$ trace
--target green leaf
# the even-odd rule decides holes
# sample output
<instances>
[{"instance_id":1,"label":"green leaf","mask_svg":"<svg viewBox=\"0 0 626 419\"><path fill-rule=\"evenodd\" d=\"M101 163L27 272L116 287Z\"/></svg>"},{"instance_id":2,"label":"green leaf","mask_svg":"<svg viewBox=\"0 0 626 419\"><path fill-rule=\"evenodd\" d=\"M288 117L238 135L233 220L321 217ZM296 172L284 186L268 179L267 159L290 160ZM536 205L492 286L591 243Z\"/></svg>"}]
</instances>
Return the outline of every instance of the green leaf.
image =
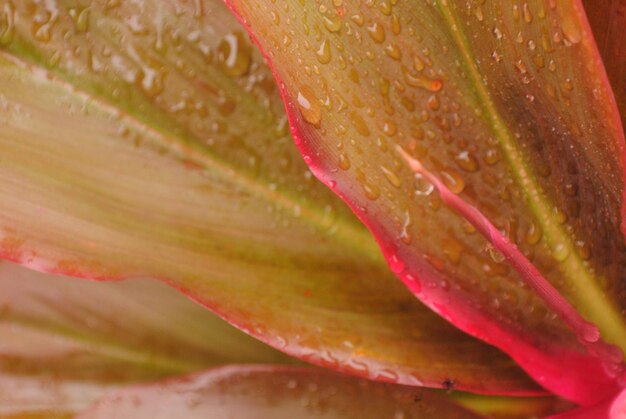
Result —
<instances>
[{"instance_id":1,"label":"green leaf","mask_svg":"<svg viewBox=\"0 0 626 419\"><path fill-rule=\"evenodd\" d=\"M203 418L242 418L247 417L275 419L284 418L355 418L362 419L386 417L405 418L469 419L482 417L431 391L374 382L348 377L325 371L290 367L277 367L231 366L187 377L175 379L152 385L125 389L106 396L97 403L95 407L78 416L83 419L109 418L114 417L152 418L167 410L168 417Z\"/></svg>"},{"instance_id":2,"label":"green leaf","mask_svg":"<svg viewBox=\"0 0 626 419\"><path fill-rule=\"evenodd\" d=\"M612 370L626 347L626 284L621 280L626 260L624 238L620 230L624 165L624 136L611 91L580 3L562 0L517 2L442 0L369 2L290 0L278 4L270 0L233 0L228 2L266 53L281 84L299 148L315 174L345 199L378 239L391 268L420 299L458 327L503 349L543 385L563 396L584 403L592 403L615 389ZM539 296L527 281L528 271L514 269L524 257L566 297L583 317L600 327L602 338L621 347L616 353L595 358L577 341L585 339L578 330L572 332L551 308L561 305ZM413 173L397 151L398 146L408 152L463 200L465 213L460 214L448 206L423 175ZM497 228L490 231L505 236L521 251L512 263L494 249L492 237L485 237L465 218L470 208Z\"/></svg>"},{"instance_id":3,"label":"green leaf","mask_svg":"<svg viewBox=\"0 0 626 419\"><path fill-rule=\"evenodd\" d=\"M0 251L4 257L40 270L99 279L145 276L168 281L233 324L269 344L306 361L379 380L442 387L454 383L456 388L488 393L533 394L539 389L507 356L463 334L423 307L390 273L372 238L342 203L313 178L290 141L284 108L269 72L221 2L148 1L144 2L47 2L2 0L2 10L9 27L6 45L0 51L0 196Z\"/></svg>"},{"instance_id":4,"label":"green leaf","mask_svg":"<svg viewBox=\"0 0 626 419\"><path fill-rule=\"evenodd\" d=\"M230 363L294 363L292 359L244 334L166 285L153 280L133 280L111 283L98 283L41 274L3 261L0 265L0 415L51 412L72 412L87 406L104 392L125 384L157 379Z\"/></svg>"}]
</instances>

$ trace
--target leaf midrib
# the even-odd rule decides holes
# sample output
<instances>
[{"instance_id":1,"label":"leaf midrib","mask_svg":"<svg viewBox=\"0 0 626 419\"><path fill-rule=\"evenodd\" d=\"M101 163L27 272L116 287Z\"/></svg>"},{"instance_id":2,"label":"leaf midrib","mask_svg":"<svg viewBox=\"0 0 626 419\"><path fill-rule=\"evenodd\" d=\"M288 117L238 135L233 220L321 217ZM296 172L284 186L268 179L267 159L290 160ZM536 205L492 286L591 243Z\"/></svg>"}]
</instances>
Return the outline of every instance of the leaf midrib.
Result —
<instances>
[{"instance_id":1,"label":"leaf midrib","mask_svg":"<svg viewBox=\"0 0 626 419\"><path fill-rule=\"evenodd\" d=\"M472 58L472 54L466 34L462 30L462 24L458 19L446 0L435 2L447 24L447 29L461 55L462 64L469 74L470 84L477 96L474 100L476 106L483 109L489 117L488 122L502 147L506 159L512 170L513 177L526 197L533 215L543 231L550 248L564 245L570 254L565 261L559 262L553 259L561 267L565 277L569 280L574 307L584 307L589 315L588 319L598 326L604 339L619 346L626 353L626 325L611 301L606 298L594 276L589 270L584 261L580 258L570 237L554 218L548 198L543 194L534 174L528 164L523 151L517 147L516 142L493 101L476 64Z\"/></svg>"}]
</instances>

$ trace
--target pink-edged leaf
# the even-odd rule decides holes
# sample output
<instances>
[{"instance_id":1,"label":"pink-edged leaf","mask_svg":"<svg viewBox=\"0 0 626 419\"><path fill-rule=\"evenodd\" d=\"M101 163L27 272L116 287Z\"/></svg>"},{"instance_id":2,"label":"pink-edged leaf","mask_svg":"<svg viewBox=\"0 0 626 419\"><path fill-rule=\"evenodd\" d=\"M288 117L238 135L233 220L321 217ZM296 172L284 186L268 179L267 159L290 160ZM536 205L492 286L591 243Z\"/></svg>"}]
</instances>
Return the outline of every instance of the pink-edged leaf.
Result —
<instances>
[{"instance_id":1,"label":"pink-edged leaf","mask_svg":"<svg viewBox=\"0 0 626 419\"><path fill-rule=\"evenodd\" d=\"M75 412L88 406L105 392L120 386L182 374L229 363L294 363L294 360L246 335L163 283L152 280L133 280L111 283L97 283L43 274L0 261L0 417L22 414L39 415L52 417L52 413Z\"/></svg>"},{"instance_id":2,"label":"pink-edged leaf","mask_svg":"<svg viewBox=\"0 0 626 419\"><path fill-rule=\"evenodd\" d=\"M158 417L167 411L167 417L204 418L253 418L257 419L318 418L364 419L385 417L406 418L466 419L483 417L432 391L374 382L307 368L260 366L230 366L190 376L165 381L157 384L125 389L105 396L91 409L77 417L81 419L124 417L140 419Z\"/></svg>"},{"instance_id":3,"label":"pink-edged leaf","mask_svg":"<svg viewBox=\"0 0 626 419\"><path fill-rule=\"evenodd\" d=\"M98 279L146 276L168 281L246 332L288 353L314 363L379 380L438 387L448 386L485 393L532 394L542 390L503 353L460 332L420 304L391 274L372 238L340 200L313 178L292 143L281 99L261 56L251 48L237 22L221 2L162 1L130 2L49 2L0 0L2 13L11 22L5 44L0 50L0 250L3 256L39 270Z\"/></svg>"},{"instance_id":4,"label":"pink-edged leaf","mask_svg":"<svg viewBox=\"0 0 626 419\"><path fill-rule=\"evenodd\" d=\"M562 413L551 416L548 419L626 419L626 390L623 390L613 397L610 397L592 406L575 409Z\"/></svg>"},{"instance_id":5,"label":"pink-edged leaf","mask_svg":"<svg viewBox=\"0 0 626 419\"><path fill-rule=\"evenodd\" d=\"M615 390L614 380L626 341L625 308L626 284L620 280L626 260L620 222L623 188L624 137L618 112L581 5L578 1L472 2L457 0L379 2L290 0L278 4L272 1L230 0L230 6L264 50L280 83L298 146L316 175L339 194L376 236L391 268L423 302L460 328L503 349L543 385L558 394L581 403L592 403ZM401 146L462 201L460 208L451 207L421 173L413 173L395 146ZM602 338L622 349L603 347L599 357L587 350L587 342L599 339L594 324L599 328ZM488 219L490 228L477 229L473 222ZM536 293L548 283L553 291ZM572 331L571 325L589 325Z\"/></svg>"},{"instance_id":6,"label":"pink-edged leaf","mask_svg":"<svg viewBox=\"0 0 626 419\"><path fill-rule=\"evenodd\" d=\"M584 7L607 72L622 118L622 124L626 129L626 42L624 42L624 30L626 26L626 0L583 0Z\"/></svg>"}]
</instances>

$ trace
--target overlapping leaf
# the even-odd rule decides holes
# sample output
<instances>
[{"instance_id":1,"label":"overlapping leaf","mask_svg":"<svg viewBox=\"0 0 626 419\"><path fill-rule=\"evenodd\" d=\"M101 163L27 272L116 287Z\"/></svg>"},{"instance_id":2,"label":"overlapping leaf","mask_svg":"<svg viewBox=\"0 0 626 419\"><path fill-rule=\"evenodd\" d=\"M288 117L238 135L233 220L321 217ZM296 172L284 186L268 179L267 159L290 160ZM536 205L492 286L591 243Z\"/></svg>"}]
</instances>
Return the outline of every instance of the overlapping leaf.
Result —
<instances>
[{"instance_id":1,"label":"overlapping leaf","mask_svg":"<svg viewBox=\"0 0 626 419\"><path fill-rule=\"evenodd\" d=\"M0 55L0 245L1 255L36 269L101 279L148 275L171 282L239 327L286 352L315 363L382 380L441 387L452 382L458 388L484 392L527 393L538 389L507 356L456 331L420 304L391 276L371 237L331 193L313 179L291 142L282 104L269 73L221 2L161 1L131 2L54 1L48 2L1 0L3 44Z\"/></svg>"},{"instance_id":2,"label":"overlapping leaf","mask_svg":"<svg viewBox=\"0 0 626 419\"><path fill-rule=\"evenodd\" d=\"M391 414L395 417L411 417L427 419L478 418L483 417L431 392L407 387L370 382L325 371L279 367L247 367L233 366L158 384L125 390L105 397L92 409L77 417L85 419L92 418L130 417L139 419L156 417L166 410L168 417L203 418L253 418L260 419L315 418L362 419L386 417Z\"/></svg>"},{"instance_id":3,"label":"overlapping leaf","mask_svg":"<svg viewBox=\"0 0 626 419\"><path fill-rule=\"evenodd\" d=\"M229 363L294 363L292 359L244 334L166 285L153 280L135 280L113 283L96 283L41 274L3 261L0 265L0 417L12 417L16 415L50 417L74 413L87 407L104 393L123 385L153 380Z\"/></svg>"},{"instance_id":4,"label":"overlapping leaf","mask_svg":"<svg viewBox=\"0 0 626 419\"><path fill-rule=\"evenodd\" d=\"M412 173L395 148L400 145L469 205L478 208L588 320L596 323L607 341L626 348L626 329L623 315L626 304L624 238L620 230L620 208L622 204L624 139L615 103L580 3L556 0L516 2L443 0L423 1L312 1L233 0L228 2L263 48L283 86L283 93L301 152L318 177L343 197L377 237L391 268L420 299L462 329L504 349L546 387L573 400L589 404L615 389L603 363L577 343L582 336L569 330L548 306L475 228L445 204L425 177Z\"/></svg>"}]
</instances>

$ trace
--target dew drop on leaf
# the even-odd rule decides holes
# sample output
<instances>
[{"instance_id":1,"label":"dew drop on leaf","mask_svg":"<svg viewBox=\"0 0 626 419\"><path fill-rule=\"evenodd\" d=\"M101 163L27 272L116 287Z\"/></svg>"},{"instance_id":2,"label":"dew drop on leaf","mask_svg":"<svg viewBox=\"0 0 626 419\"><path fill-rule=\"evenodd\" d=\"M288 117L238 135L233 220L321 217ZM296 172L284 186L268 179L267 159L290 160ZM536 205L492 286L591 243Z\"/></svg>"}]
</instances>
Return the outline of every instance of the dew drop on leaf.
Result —
<instances>
[{"instance_id":1,"label":"dew drop on leaf","mask_svg":"<svg viewBox=\"0 0 626 419\"><path fill-rule=\"evenodd\" d=\"M468 172L476 172L478 169L478 162L474 156L468 151L465 150L455 155L454 159L458 166L464 170Z\"/></svg>"},{"instance_id":2,"label":"dew drop on leaf","mask_svg":"<svg viewBox=\"0 0 626 419\"><path fill-rule=\"evenodd\" d=\"M531 223L526 233L525 238L527 243L531 245L537 244L541 239L542 235L542 231L540 227L536 224L535 223Z\"/></svg>"},{"instance_id":3,"label":"dew drop on leaf","mask_svg":"<svg viewBox=\"0 0 626 419\"><path fill-rule=\"evenodd\" d=\"M552 252L554 257L557 261L562 262L569 256L569 251L567 247L562 243L558 243L553 247Z\"/></svg>"},{"instance_id":4,"label":"dew drop on leaf","mask_svg":"<svg viewBox=\"0 0 626 419\"><path fill-rule=\"evenodd\" d=\"M377 22L375 22L371 24L373 25L368 26L367 29L369 34L373 41L377 43L381 43L385 41L386 37L385 31L382 25Z\"/></svg>"},{"instance_id":5,"label":"dew drop on leaf","mask_svg":"<svg viewBox=\"0 0 626 419\"><path fill-rule=\"evenodd\" d=\"M338 32L340 30L341 26L341 19L336 14L332 14L328 12L324 14L323 15L323 21L324 25L329 32L334 33Z\"/></svg>"},{"instance_id":6,"label":"dew drop on leaf","mask_svg":"<svg viewBox=\"0 0 626 419\"><path fill-rule=\"evenodd\" d=\"M351 165L349 158L346 154L342 153L339 156L339 165L340 169L345 170L346 170L350 169Z\"/></svg>"},{"instance_id":7,"label":"dew drop on leaf","mask_svg":"<svg viewBox=\"0 0 626 419\"><path fill-rule=\"evenodd\" d=\"M317 51L316 50L316 54L318 61L322 64L326 64L330 62L331 58L330 46L327 40L324 40L320 45Z\"/></svg>"},{"instance_id":8,"label":"dew drop on leaf","mask_svg":"<svg viewBox=\"0 0 626 419\"><path fill-rule=\"evenodd\" d=\"M13 38L15 22L15 13L14 6L10 0L4 4L0 10L0 45L6 45L10 44Z\"/></svg>"},{"instance_id":9,"label":"dew drop on leaf","mask_svg":"<svg viewBox=\"0 0 626 419\"><path fill-rule=\"evenodd\" d=\"M465 182L461 175L455 170L450 168L441 171L441 175L443 180L446 185L453 193L458 194L462 192L465 188Z\"/></svg>"},{"instance_id":10,"label":"dew drop on leaf","mask_svg":"<svg viewBox=\"0 0 626 419\"><path fill-rule=\"evenodd\" d=\"M496 263L501 263L505 260L505 256L490 243L486 243L485 250L493 261Z\"/></svg>"},{"instance_id":11,"label":"dew drop on leaf","mask_svg":"<svg viewBox=\"0 0 626 419\"><path fill-rule=\"evenodd\" d=\"M304 85L300 87L297 98L298 106L302 115L306 122L315 126L319 126L321 119L321 108L317 98L312 88L307 85Z\"/></svg>"},{"instance_id":12,"label":"dew drop on leaf","mask_svg":"<svg viewBox=\"0 0 626 419\"><path fill-rule=\"evenodd\" d=\"M415 183L415 194L419 196L427 196L431 194L434 190L434 185L424 178L422 174L417 173L414 175Z\"/></svg>"},{"instance_id":13,"label":"dew drop on leaf","mask_svg":"<svg viewBox=\"0 0 626 419\"><path fill-rule=\"evenodd\" d=\"M249 45L241 31L236 31L224 36L218 46L218 58L220 66L226 74L233 76L244 76L249 70L251 62L251 51Z\"/></svg>"},{"instance_id":14,"label":"dew drop on leaf","mask_svg":"<svg viewBox=\"0 0 626 419\"><path fill-rule=\"evenodd\" d=\"M390 269L396 274L398 274L404 271L405 269L405 265L403 261L399 258L397 254L394 253L388 260Z\"/></svg>"}]
</instances>

